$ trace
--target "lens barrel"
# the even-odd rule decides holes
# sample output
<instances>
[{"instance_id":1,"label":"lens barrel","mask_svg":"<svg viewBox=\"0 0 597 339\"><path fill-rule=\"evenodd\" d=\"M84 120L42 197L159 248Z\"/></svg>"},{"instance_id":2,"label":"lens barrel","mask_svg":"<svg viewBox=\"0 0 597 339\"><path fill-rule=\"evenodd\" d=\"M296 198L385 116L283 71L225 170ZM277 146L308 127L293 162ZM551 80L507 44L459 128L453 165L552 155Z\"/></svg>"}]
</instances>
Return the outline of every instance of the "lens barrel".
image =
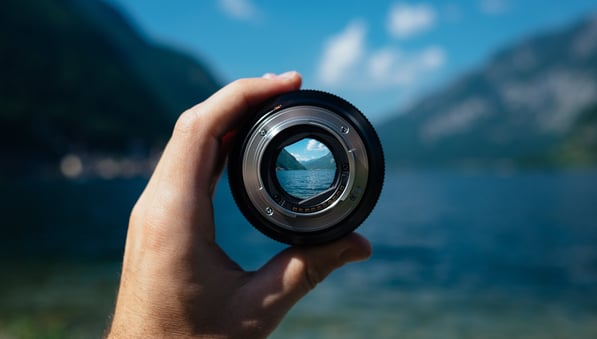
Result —
<instances>
[{"instance_id":1,"label":"lens barrel","mask_svg":"<svg viewBox=\"0 0 597 339\"><path fill-rule=\"evenodd\" d=\"M384 176L384 157L380 141L373 127L358 109L340 97L325 92L310 90L300 90L277 96L263 105L237 133L228 159L228 174L231 191L237 205L249 222L264 234L278 241L294 245L314 245L333 241L353 231L365 220L373 209L381 192ZM310 162L293 155L291 151L299 145L330 151L323 158Z\"/></svg>"}]
</instances>

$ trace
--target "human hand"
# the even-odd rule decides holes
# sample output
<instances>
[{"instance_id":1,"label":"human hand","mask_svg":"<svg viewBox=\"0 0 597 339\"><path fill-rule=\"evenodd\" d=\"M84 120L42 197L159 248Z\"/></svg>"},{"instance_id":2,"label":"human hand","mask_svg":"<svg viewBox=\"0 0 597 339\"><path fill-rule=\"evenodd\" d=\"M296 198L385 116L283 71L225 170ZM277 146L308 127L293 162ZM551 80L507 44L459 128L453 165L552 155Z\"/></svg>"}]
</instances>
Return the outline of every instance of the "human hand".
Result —
<instances>
[{"instance_id":1,"label":"human hand","mask_svg":"<svg viewBox=\"0 0 597 339\"><path fill-rule=\"evenodd\" d=\"M274 257L258 271L246 272L229 258L215 242L212 198L216 184L224 165L232 133L257 106L270 97L299 88L302 80L298 73L292 72L277 76L269 74L261 78L237 80L220 90L207 100L188 110L179 117L172 136L150 180L131 213L127 237L119 292L109 337L114 338L184 337L245 338L265 337L272 332L290 308L333 270L348 262L366 259L371 251L369 243L359 235L353 234L332 243L315 247L290 247Z\"/></svg>"}]
</instances>

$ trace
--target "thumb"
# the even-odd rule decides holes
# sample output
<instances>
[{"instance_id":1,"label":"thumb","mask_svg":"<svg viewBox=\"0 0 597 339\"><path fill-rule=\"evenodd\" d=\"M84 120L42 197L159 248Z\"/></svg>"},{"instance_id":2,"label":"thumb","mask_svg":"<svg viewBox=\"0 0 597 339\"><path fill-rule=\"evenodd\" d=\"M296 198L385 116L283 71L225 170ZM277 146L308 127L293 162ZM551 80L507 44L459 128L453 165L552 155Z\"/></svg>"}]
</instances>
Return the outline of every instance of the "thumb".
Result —
<instances>
[{"instance_id":1,"label":"thumb","mask_svg":"<svg viewBox=\"0 0 597 339\"><path fill-rule=\"evenodd\" d=\"M343 238L329 244L312 247L294 247L286 249L273 258L257 272L253 276L251 283L252 295L260 300L256 300L267 313L278 315L281 319L292 306L323 280L334 270L348 263L367 259L371 254L371 247L367 239L355 233L353 233Z\"/></svg>"}]
</instances>

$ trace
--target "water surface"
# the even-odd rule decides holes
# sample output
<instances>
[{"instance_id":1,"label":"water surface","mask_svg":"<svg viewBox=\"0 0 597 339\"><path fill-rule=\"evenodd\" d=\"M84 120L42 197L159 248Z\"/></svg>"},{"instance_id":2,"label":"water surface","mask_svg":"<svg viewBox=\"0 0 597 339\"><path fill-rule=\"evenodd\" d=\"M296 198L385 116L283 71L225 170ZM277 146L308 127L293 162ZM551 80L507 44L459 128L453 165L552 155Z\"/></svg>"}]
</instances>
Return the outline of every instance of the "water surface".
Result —
<instances>
[{"instance_id":1,"label":"water surface","mask_svg":"<svg viewBox=\"0 0 597 339\"><path fill-rule=\"evenodd\" d=\"M346 266L333 274L295 307L272 337L281 338L597 338L597 172L468 173L438 172L389 172L378 206L358 231L370 239L374 254L369 261ZM0 336L33 337L99 337L107 321L116 289L128 213L146 181L138 179L115 181L90 180L77 182L2 182L4 223L1 254L3 271L0 283ZM285 247L256 232L237 211L224 178L215 196L217 240L227 252L245 268L256 269Z\"/></svg>"},{"instance_id":2,"label":"water surface","mask_svg":"<svg viewBox=\"0 0 597 339\"><path fill-rule=\"evenodd\" d=\"M278 181L282 187L288 194L301 199L306 199L327 190L333 182L336 170L334 169L319 169L315 170L277 170L276 173Z\"/></svg>"}]
</instances>

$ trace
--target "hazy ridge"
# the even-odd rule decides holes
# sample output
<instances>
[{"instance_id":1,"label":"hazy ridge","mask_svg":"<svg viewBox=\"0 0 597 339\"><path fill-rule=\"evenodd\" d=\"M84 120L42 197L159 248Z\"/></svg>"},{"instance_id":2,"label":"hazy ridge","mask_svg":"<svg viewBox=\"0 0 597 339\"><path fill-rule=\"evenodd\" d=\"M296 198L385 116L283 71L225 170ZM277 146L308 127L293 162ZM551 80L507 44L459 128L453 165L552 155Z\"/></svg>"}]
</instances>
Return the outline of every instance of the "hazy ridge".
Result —
<instances>
[{"instance_id":1,"label":"hazy ridge","mask_svg":"<svg viewBox=\"0 0 597 339\"><path fill-rule=\"evenodd\" d=\"M525 40L504 49L498 53L481 68L464 75L447 86L423 98L409 108L397 113L398 117L383 124L379 129L390 166L493 166L522 167L589 166L597 164L597 126L595 117L597 106L597 18L593 17L566 28L547 32Z\"/></svg>"}]
</instances>

